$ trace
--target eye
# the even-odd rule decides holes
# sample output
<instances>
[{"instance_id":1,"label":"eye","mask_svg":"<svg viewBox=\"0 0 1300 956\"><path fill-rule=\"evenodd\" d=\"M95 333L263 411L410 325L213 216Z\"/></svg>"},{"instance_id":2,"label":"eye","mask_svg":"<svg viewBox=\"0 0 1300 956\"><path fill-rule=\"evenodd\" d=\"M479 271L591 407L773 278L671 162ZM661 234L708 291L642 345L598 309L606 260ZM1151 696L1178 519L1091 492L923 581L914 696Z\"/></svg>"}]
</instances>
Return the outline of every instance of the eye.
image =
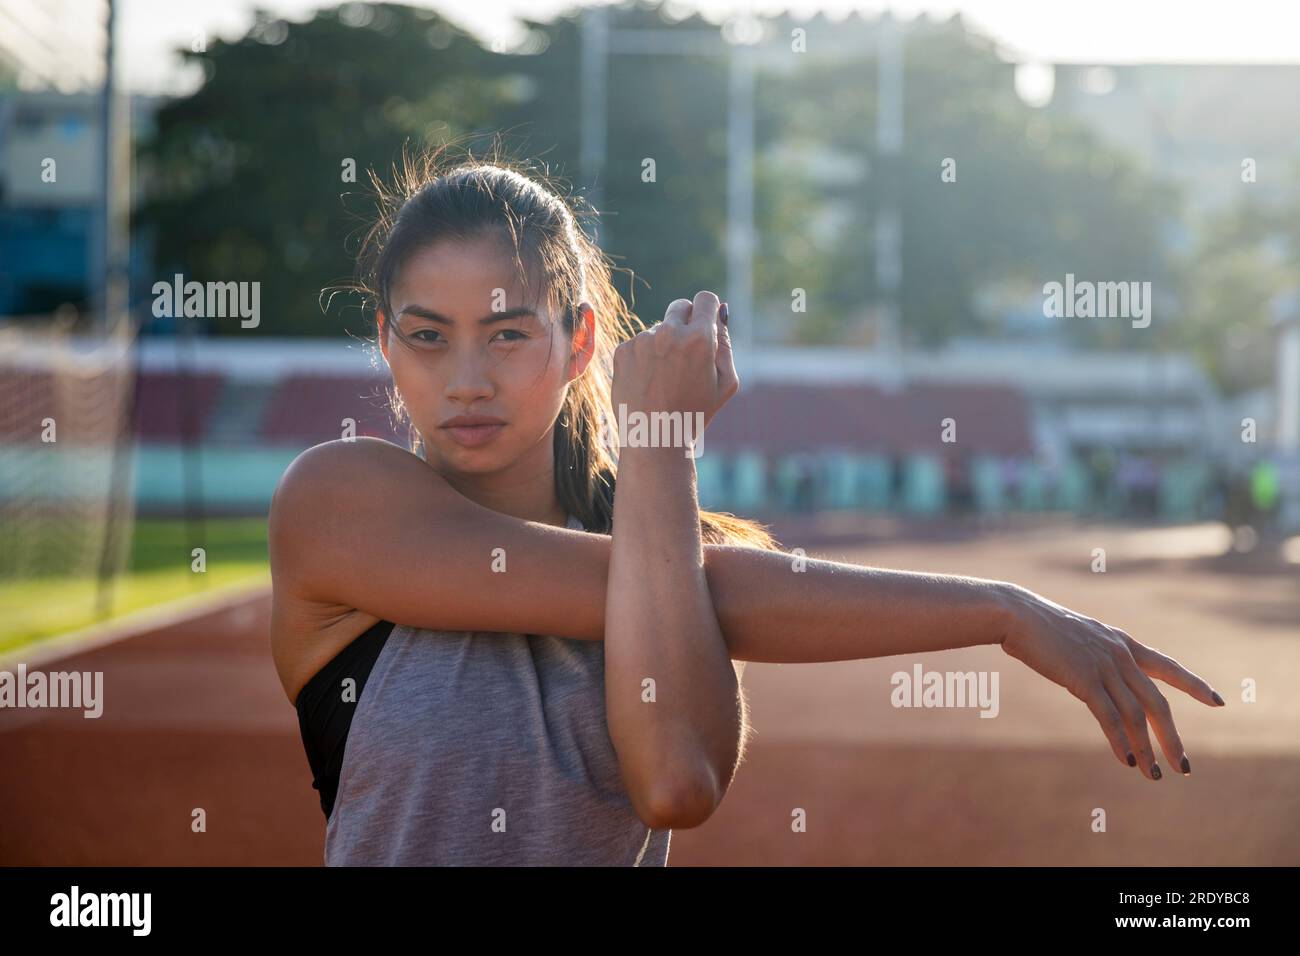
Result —
<instances>
[{"instance_id":1,"label":"eye","mask_svg":"<svg viewBox=\"0 0 1300 956\"><path fill-rule=\"evenodd\" d=\"M426 332L430 335L440 335L436 330L427 328L416 330L410 337L417 341L429 343L440 341L438 339L422 337Z\"/></svg>"},{"instance_id":2,"label":"eye","mask_svg":"<svg viewBox=\"0 0 1300 956\"><path fill-rule=\"evenodd\" d=\"M498 334L512 334L520 337L516 339L506 340L504 341L519 341L526 340L529 336L520 330L514 329L504 329Z\"/></svg>"}]
</instances>

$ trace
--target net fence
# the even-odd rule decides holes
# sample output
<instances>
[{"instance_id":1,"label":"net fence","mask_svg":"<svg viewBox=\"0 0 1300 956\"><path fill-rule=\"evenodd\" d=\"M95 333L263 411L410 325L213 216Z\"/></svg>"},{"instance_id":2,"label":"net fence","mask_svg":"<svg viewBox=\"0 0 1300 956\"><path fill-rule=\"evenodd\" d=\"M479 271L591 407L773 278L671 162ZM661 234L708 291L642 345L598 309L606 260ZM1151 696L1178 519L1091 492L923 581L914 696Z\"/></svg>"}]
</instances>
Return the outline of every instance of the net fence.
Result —
<instances>
[{"instance_id":1,"label":"net fence","mask_svg":"<svg viewBox=\"0 0 1300 956\"><path fill-rule=\"evenodd\" d=\"M137 330L131 320L123 317L106 334L76 334L71 324L49 316L0 320L0 584L44 578L83 579L96 584L92 591L98 611L106 611L112 584L127 566L135 509L132 491L131 458L137 370L134 359Z\"/></svg>"}]
</instances>

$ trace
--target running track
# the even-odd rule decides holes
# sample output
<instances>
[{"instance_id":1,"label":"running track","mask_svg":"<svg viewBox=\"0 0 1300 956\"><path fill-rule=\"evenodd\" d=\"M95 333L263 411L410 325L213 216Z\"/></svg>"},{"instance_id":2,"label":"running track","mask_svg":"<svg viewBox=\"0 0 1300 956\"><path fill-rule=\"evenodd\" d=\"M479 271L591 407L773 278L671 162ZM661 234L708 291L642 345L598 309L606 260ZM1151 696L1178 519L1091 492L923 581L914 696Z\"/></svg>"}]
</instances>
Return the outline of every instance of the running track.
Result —
<instances>
[{"instance_id":1,"label":"running track","mask_svg":"<svg viewBox=\"0 0 1300 956\"><path fill-rule=\"evenodd\" d=\"M869 564L1011 579L1159 646L1211 681L1229 702L1213 711L1172 690L1169 696L1194 769L1186 779L1160 757L1165 779L1154 783L1116 763L1085 706L994 648L822 665L750 665L745 671L756 735L723 807L701 829L674 832L669 865L1097 865L1298 865L1300 856L1300 574L1262 560L1173 560L1142 557L1141 536L1130 529L1063 527L972 536L896 534L873 544L786 522L775 527L785 546L804 545L812 555ZM87 721L77 712L0 710L0 865L318 865L322 860L324 823L299 740L295 713L280 689L268 653L269 595L261 593L224 610L45 665L41 669L104 671L105 716ZM919 660L926 669L999 670L1002 713L983 720L973 711L893 709L889 676ZM1108 573L1088 572L1091 547L1108 549ZM1241 703L1238 689L1244 676L1258 681L1258 703ZM807 833L791 832L793 808L807 812ZM193 809L206 810L207 832L191 832ZM1091 831L1094 807L1107 813L1107 833Z\"/></svg>"}]
</instances>

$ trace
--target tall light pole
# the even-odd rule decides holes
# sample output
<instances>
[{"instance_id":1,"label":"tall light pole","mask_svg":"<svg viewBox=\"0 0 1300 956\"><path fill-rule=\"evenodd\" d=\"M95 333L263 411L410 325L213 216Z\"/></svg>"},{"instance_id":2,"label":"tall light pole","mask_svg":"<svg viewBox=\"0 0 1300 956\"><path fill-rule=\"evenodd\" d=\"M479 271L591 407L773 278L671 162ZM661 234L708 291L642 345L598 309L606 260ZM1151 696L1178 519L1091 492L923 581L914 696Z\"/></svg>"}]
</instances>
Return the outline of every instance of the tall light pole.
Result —
<instances>
[{"instance_id":1,"label":"tall light pole","mask_svg":"<svg viewBox=\"0 0 1300 956\"><path fill-rule=\"evenodd\" d=\"M1289 533L1300 531L1300 293L1293 292L1278 297L1273 304L1273 320L1277 327L1278 343L1276 361L1276 442L1278 464L1281 481L1280 521L1283 531Z\"/></svg>"},{"instance_id":2,"label":"tall light pole","mask_svg":"<svg viewBox=\"0 0 1300 956\"><path fill-rule=\"evenodd\" d=\"M757 341L753 267L754 235L755 86L758 67L765 61L787 62L793 51L786 44L726 43L717 30L610 28L606 7L585 7L582 18L581 172L593 198L601 196L600 178L604 170L607 147L606 106L607 58L610 54L728 56L728 114L726 284L737 370L749 385L756 384L756 369L751 363ZM876 128L876 152L882 177L876 227L876 275L881 294L881 348L890 359L879 364L900 381L902 373L899 293L902 275L901 216L897 200L903 136L903 63L901 27L887 12L880 20L879 95ZM840 56L862 56L860 43L818 39L816 52Z\"/></svg>"},{"instance_id":3,"label":"tall light pole","mask_svg":"<svg viewBox=\"0 0 1300 956\"><path fill-rule=\"evenodd\" d=\"M608 77L608 10L604 7L586 7L581 21L580 156L580 169L583 180L588 188L588 199L597 210L602 206L603 187L600 177L603 172L607 145L606 96Z\"/></svg>"},{"instance_id":4,"label":"tall light pole","mask_svg":"<svg viewBox=\"0 0 1300 956\"><path fill-rule=\"evenodd\" d=\"M752 361L756 341L753 264L755 227L754 216L755 88L755 52L751 46L737 46L729 52L729 76L726 252L728 309L730 314L741 317L741 321L729 327L734 335L734 362L738 375L749 384L756 384L756 376Z\"/></svg>"},{"instance_id":5,"label":"tall light pole","mask_svg":"<svg viewBox=\"0 0 1300 956\"><path fill-rule=\"evenodd\" d=\"M129 238L129 155L123 155L129 148L129 116L117 89L115 73L116 53L116 0L105 0L104 76L101 91L98 144L99 162L99 201L92 241L90 286L92 306L100 332L107 335L112 323L123 317L127 306L127 282Z\"/></svg>"},{"instance_id":6,"label":"tall light pole","mask_svg":"<svg viewBox=\"0 0 1300 956\"><path fill-rule=\"evenodd\" d=\"M875 223L875 274L880 297L878 304L880 319L878 350L887 360L879 364L887 376L884 384L891 389L899 389L903 382L901 345L902 221L898 197L901 190L901 160L904 118L903 97L903 54L901 29L887 10L880 20L878 36L877 82L878 90L875 137L876 149L876 194L879 202Z\"/></svg>"},{"instance_id":7,"label":"tall light pole","mask_svg":"<svg viewBox=\"0 0 1300 956\"><path fill-rule=\"evenodd\" d=\"M607 58L610 54L637 55L728 56L728 96L727 219L725 245L727 264L726 290L737 371L751 386L756 381L750 364L755 338L753 278L755 106L754 93L757 51L752 46L728 45L717 30L610 28L606 7L585 7L582 18L582 64L581 171L593 202L598 204L603 191L600 185L607 153L606 92L608 79Z\"/></svg>"}]
</instances>

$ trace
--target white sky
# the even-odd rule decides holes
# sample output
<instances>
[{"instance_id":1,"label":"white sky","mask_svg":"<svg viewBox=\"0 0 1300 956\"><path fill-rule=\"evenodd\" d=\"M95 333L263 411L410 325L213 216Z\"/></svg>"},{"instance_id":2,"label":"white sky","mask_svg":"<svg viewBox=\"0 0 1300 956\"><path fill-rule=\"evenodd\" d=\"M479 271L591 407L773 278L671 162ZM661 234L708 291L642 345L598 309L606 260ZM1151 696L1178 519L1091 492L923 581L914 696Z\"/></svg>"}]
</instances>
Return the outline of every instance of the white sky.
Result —
<instances>
[{"instance_id":1,"label":"white sky","mask_svg":"<svg viewBox=\"0 0 1300 956\"><path fill-rule=\"evenodd\" d=\"M1292 0L895 0L890 4L860 0L692 0L679 4L719 23L736 12L790 10L794 16L811 16L818 10L843 17L856 8L870 14L888 6L905 19L924 11L945 18L956 12L997 39L1010 59L1054 62L1127 63L1300 63L1300 4ZM291 19L305 19L317 8L336 4L319 0L118 0L122 52L120 74L129 88L140 91L179 92L188 87L170 50L190 45L197 34L237 37L252 20L252 8L259 6ZM410 4L430 7L487 40L497 36L509 42L516 36L511 28L516 14L542 20L579 5L575 0L409 0Z\"/></svg>"}]
</instances>

